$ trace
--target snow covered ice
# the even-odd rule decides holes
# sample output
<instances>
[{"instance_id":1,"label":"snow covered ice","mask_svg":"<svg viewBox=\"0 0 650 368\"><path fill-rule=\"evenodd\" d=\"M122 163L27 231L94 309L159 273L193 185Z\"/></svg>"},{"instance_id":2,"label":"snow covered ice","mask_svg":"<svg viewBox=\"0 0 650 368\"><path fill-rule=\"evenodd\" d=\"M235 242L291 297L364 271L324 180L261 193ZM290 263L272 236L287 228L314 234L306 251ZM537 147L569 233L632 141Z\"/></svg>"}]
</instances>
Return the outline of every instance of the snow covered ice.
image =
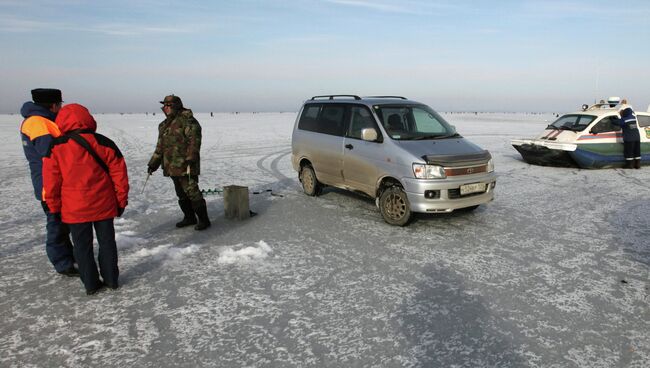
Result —
<instances>
[{"instance_id":1,"label":"snow covered ice","mask_svg":"<svg viewBox=\"0 0 650 368\"><path fill-rule=\"evenodd\" d=\"M212 227L203 232L173 227L181 217L171 181L156 172L143 191L147 162L154 148L161 114L95 115L99 132L113 139L126 157L131 185L129 205L122 219L115 219L122 288L87 297L79 280L56 275L43 250L45 217L34 198L27 165L19 142L19 115L0 115L2 163L0 229L2 235L0 281L0 366L7 367L126 367L306 367L647 367L650 357L650 249L650 168L589 170L528 166L510 144L510 139L534 136L555 118L550 114L443 114L461 134L492 153L498 175L495 200L471 212L419 216L405 229L385 225L372 200L331 187L315 198L304 195L290 163L290 137L296 113L208 114L195 114L203 128L201 189L211 189L240 184L260 193L250 195L250 206L258 215L245 221L224 220L222 196L206 195Z\"/></svg>"}]
</instances>

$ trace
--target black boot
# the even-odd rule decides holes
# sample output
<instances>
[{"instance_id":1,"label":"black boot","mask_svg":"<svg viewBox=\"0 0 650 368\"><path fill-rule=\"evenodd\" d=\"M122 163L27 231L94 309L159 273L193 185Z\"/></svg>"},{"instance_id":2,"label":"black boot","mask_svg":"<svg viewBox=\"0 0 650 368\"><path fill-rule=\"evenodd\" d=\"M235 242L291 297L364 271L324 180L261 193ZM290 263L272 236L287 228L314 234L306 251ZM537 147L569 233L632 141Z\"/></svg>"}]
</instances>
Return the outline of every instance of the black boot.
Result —
<instances>
[{"instance_id":1,"label":"black boot","mask_svg":"<svg viewBox=\"0 0 650 368\"><path fill-rule=\"evenodd\" d=\"M198 224L193 228L196 230L204 230L211 226L210 220L209 220L207 212L207 208L205 200L201 199L202 200L192 202L192 204L194 211L197 215L199 220Z\"/></svg>"},{"instance_id":2,"label":"black boot","mask_svg":"<svg viewBox=\"0 0 650 368\"><path fill-rule=\"evenodd\" d=\"M71 265L70 267L62 271L58 272L59 274L70 277L80 277L80 274L78 269L73 266L75 265Z\"/></svg>"},{"instance_id":3,"label":"black boot","mask_svg":"<svg viewBox=\"0 0 650 368\"><path fill-rule=\"evenodd\" d=\"M178 202L181 209L184 214L184 218L180 222L176 223L176 227L180 228L196 224L197 220L193 208L191 200L179 200Z\"/></svg>"},{"instance_id":4,"label":"black boot","mask_svg":"<svg viewBox=\"0 0 650 368\"><path fill-rule=\"evenodd\" d=\"M640 169L641 165L641 160L639 159L635 159L634 162L634 168L636 169Z\"/></svg>"},{"instance_id":5,"label":"black boot","mask_svg":"<svg viewBox=\"0 0 650 368\"><path fill-rule=\"evenodd\" d=\"M624 168L627 169L632 169L634 166L634 160L629 159L631 160L626 159Z\"/></svg>"}]
</instances>

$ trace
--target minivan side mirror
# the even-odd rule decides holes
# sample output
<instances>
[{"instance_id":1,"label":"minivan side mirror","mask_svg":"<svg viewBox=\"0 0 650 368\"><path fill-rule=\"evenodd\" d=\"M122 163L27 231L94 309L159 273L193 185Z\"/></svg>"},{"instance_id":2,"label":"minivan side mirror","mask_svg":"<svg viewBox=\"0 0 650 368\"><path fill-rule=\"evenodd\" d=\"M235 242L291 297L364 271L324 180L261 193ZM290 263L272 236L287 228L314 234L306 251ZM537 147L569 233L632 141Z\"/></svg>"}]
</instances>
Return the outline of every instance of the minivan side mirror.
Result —
<instances>
[{"instance_id":1,"label":"minivan side mirror","mask_svg":"<svg viewBox=\"0 0 650 368\"><path fill-rule=\"evenodd\" d=\"M452 125L450 126L452 131L451 133L453 133L450 135L453 135L457 133L457 129L456 129L455 125Z\"/></svg>"},{"instance_id":2,"label":"minivan side mirror","mask_svg":"<svg viewBox=\"0 0 650 368\"><path fill-rule=\"evenodd\" d=\"M361 132L361 136L362 140L367 141L376 141L378 137L377 131L373 128L363 128Z\"/></svg>"}]
</instances>

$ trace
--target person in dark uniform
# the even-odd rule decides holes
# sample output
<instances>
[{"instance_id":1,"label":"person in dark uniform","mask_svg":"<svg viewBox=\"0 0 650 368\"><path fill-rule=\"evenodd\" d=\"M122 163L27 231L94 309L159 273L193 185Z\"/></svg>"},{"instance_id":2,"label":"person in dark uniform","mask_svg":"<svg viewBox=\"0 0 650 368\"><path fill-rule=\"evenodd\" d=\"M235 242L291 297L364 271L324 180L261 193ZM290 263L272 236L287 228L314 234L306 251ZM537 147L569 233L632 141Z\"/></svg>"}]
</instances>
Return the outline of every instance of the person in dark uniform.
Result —
<instances>
[{"instance_id":1,"label":"person in dark uniform","mask_svg":"<svg viewBox=\"0 0 650 368\"><path fill-rule=\"evenodd\" d=\"M633 169L631 168L640 169L641 164L640 141L640 135L636 115L631 106L627 105L625 100L623 100L621 109L619 111L620 119L614 123L622 127L625 163L624 168Z\"/></svg>"},{"instance_id":2,"label":"person in dark uniform","mask_svg":"<svg viewBox=\"0 0 650 368\"><path fill-rule=\"evenodd\" d=\"M48 258L58 273L67 276L79 276L79 272L74 266L73 247L70 239L68 226L62 223L60 213L51 213L43 198L43 159L46 155L54 139L62 134L54 121L62 105L62 94L59 89L39 88L31 91L33 102L29 101L24 103L21 109L21 114L24 119L20 127L20 131L23 149L30 168L32 182L36 199L40 202L47 219L46 226L46 236L45 247Z\"/></svg>"}]
</instances>

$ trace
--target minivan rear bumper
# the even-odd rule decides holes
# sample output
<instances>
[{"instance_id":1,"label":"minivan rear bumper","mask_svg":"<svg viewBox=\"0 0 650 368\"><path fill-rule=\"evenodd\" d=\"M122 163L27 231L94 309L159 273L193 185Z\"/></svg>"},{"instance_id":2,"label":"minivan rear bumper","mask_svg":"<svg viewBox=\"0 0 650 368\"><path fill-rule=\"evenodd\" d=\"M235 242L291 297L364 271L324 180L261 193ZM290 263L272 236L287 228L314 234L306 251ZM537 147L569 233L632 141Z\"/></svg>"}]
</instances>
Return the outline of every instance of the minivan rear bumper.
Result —
<instances>
[{"instance_id":1,"label":"minivan rear bumper","mask_svg":"<svg viewBox=\"0 0 650 368\"><path fill-rule=\"evenodd\" d=\"M496 176L493 172L486 175L479 175L472 177L466 175L461 178L450 178L439 180L424 180L412 178L403 178L402 183L409 200L411 211L416 212L428 213L437 212L450 212L454 210L483 204L492 201L494 197L494 190L496 183ZM484 183L486 190L483 192L460 195L460 186L473 183ZM427 192L431 198L424 197Z\"/></svg>"}]
</instances>

